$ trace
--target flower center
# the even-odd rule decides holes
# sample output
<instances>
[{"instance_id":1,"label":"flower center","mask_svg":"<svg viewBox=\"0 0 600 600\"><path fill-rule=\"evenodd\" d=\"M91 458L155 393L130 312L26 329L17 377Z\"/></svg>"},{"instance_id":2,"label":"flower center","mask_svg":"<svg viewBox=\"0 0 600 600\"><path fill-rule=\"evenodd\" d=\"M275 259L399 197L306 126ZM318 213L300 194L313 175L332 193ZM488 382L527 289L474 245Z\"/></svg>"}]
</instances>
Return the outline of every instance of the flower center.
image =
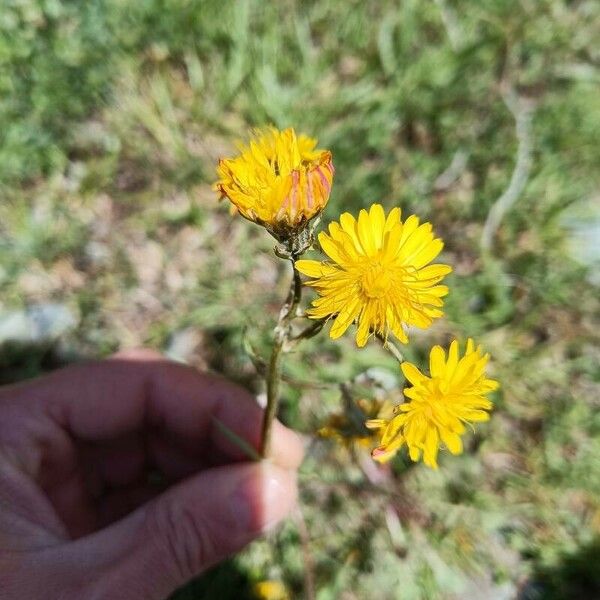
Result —
<instances>
[{"instance_id":1,"label":"flower center","mask_svg":"<svg viewBox=\"0 0 600 600\"><path fill-rule=\"evenodd\" d=\"M363 293L369 298L380 298L387 294L392 284L392 273L378 262L374 262L365 269L361 277L361 285Z\"/></svg>"}]
</instances>

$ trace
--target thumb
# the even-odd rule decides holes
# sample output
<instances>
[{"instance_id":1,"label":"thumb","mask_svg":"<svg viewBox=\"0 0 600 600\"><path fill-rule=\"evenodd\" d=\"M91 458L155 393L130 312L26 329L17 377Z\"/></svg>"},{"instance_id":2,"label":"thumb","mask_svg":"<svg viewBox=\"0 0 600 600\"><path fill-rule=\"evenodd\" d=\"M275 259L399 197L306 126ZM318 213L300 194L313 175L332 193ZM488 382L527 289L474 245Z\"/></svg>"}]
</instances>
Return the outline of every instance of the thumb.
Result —
<instances>
[{"instance_id":1,"label":"thumb","mask_svg":"<svg viewBox=\"0 0 600 600\"><path fill-rule=\"evenodd\" d=\"M207 470L172 488L147 505L142 507L120 522L86 540L94 549L96 568L100 567L100 572L94 584L95 598L120 598L127 600L162 600L188 580L234 552L238 551L255 538L270 529L289 513L296 500L296 480L295 473L266 462L234 465Z\"/></svg>"}]
</instances>

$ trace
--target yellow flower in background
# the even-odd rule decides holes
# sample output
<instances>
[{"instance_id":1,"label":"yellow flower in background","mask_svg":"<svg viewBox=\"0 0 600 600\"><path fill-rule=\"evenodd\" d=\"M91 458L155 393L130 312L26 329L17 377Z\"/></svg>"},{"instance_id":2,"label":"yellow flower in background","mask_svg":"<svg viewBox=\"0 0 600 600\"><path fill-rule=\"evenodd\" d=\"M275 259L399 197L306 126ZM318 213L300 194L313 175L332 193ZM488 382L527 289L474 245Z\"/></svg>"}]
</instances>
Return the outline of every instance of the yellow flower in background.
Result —
<instances>
[{"instance_id":1,"label":"yellow flower in background","mask_svg":"<svg viewBox=\"0 0 600 600\"><path fill-rule=\"evenodd\" d=\"M389 399L368 399L362 398L351 403L346 403L340 411L329 416L325 425L318 430L319 436L336 441L347 448L371 448L377 441L377 434L365 427L365 421L369 419L378 419L387 420L393 417L394 406Z\"/></svg>"},{"instance_id":2,"label":"yellow flower in background","mask_svg":"<svg viewBox=\"0 0 600 600\"><path fill-rule=\"evenodd\" d=\"M290 600L290 596L284 584L279 581L273 580L265 580L256 583L254 586L254 594L257 600Z\"/></svg>"},{"instance_id":3,"label":"yellow flower in background","mask_svg":"<svg viewBox=\"0 0 600 600\"><path fill-rule=\"evenodd\" d=\"M373 204L369 211L361 210L357 220L349 213L342 214L339 222L329 224L329 234L321 232L318 239L322 248L332 261L299 260L296 264L298 271L315 279L306 283L315 288L319 296L313 303L307 314L314 319L335 318L330 331L330 338L335 339L341 336L353 322L357 321L356 343L363 347L373 332L386 338L390 330L404 344L408 340L403 326L410 325L426 328L437 318L442 316L443 297L448 294L448 287L438 284L451 270L450 266L442 264L429 264L442 250L443 242L435 237L430 223L419 224L419 218L413 215L401 222L401 209L395 208L386 216L381 205Z\"/></svg>"},{"instance_id":4,"label":"yellow flower in background","mask_svg":"<svg viewBox=\"0 0 600 600\"><path fill-rule=\"evenodd\" d=\"M460 359L458 342L454 340L449 347L448 357L440 346L433 346L430 355L430 377L426 376L413 364L406 362L401 364L402 371L412 386L404 390L404 395L411 400L397 407L396 414L391 420L376 419L367 422L367 427L382 430L381 445L373 451L373 458L381 462L391 459L403 445L407 445L411 459L416 462L422 457L425 464L437 470L437 456L441 442L453 454L460 454L464 450L460 436L465 432L464 423L488 421L492 403L484 395L498 388L498 382L485 377L485 367L489 359L489 354L483 354L481 346L475 347L473 340L468 339L465 355Z\"/></svg>"},{"instance_id":5,"label":"yellow flower in background","mask_svg":"<svg viewBox=\"0 0 600 600\"><path fill-rule=\"evenodd\" d=\"M296 135L294 129L290 128L280 131L274 128L257 131L248 146L239 145L240 154L234 158L221 159L217 169L219 180L216 185L222 197L227 197L243 217L266 227L279 240L289 237L303 228L307 222L321 213L328 201L332 185L334 170L331 153L325 150L316 149L317 141L304 135Z\"/></svg>"}]
</instances>

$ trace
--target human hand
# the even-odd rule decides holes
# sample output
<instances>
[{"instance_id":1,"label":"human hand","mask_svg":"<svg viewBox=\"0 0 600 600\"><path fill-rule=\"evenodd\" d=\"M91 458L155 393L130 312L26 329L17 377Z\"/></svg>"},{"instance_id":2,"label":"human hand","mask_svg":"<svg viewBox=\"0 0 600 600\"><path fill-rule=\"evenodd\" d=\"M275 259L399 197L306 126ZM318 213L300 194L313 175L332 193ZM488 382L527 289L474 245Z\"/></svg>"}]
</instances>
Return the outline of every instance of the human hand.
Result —
<instances>
[{"instance_id":1,"label":"human hand","mask_svg":"<svg viewBox=\"0 0 600 600\"><path fill-rule=\"evenodd\" d=\"M273 432L271 459L262 463L248 462L242 451L215 426L215 418L253 446L258 448L262 411L247 392L227 381L169 361L148 350L120 354L108 360L67 368L36 380L0 389L0 596L1 600L76 599L163 600L180 585L275 526L289 511L296 501L296 470L303 456L298 436L277 422ZM151 472L159 473L162 485L148 477Z\"/></svg>"}]
</instances>

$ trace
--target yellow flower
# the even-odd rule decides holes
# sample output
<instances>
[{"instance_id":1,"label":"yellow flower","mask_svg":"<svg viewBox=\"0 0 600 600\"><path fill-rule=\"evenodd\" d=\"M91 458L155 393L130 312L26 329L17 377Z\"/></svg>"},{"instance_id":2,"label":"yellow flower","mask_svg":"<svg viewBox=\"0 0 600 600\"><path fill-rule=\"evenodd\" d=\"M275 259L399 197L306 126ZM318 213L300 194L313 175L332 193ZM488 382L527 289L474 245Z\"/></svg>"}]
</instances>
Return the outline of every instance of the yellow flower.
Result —
<instances>
[{"instance_id":1,"label":"yellow flower","mask_svg":"<svg viewBox=\"0 0 600 600\"><path fill-rule=\"evenodd\" d=\"M370 419L388 419L392 417L394 406L390 400L368 399L360 399L352 402L347 402L341 411L330 415L325 425L318 430L318 434L324 438L332 439L348 448L370 448L377 440L376 433L365 428L365 420Z\"/></svg>"},{"instance_id":2,"label":"yellow flower","mask_svg":"<svg viewBox=\"0 0 600 600\"><path fill-rule=\"evenodd\" d=\"M464 423L488 421L492 403L484 395L498 388L498 382L485 377L485 367L489 359L489 354L483 354L480 346L475 348L473 340L469 338L464 357L459 358L459 348L456 339L451 343L447 359L444 350L439 346L433 346L430 355L430 377L426 376L413 364L406 362L401 364L402 371L412 387L404 390L404 395L411 400L397 407L396 414L390 421L379 419L368 421L366 426L372 429L382 429L381 445L371 453L375 459L381 462L391 459L403 445L407 445L411 459L416 462L423 456L424 463L437 470L437 458L440 441L453 454L460 454L463 450L460 436L465 432Z\"/></svg>"},{"instance_id":3,"label":"yellow flower","mask_svg":"<svg viewBox=\"0 0 600 600\"><path fill-rule=\"evenodd\" d=\"M296 233L323 210L328 200L331 189L334 171L330 151L315 149L317 140L301 135L297 136L293 128L280 131L274 128L257 131L248 146L240 145L240 154L234 158L220 159L217 171L219 178L216 187L222 197L227 197L243 217L266 227L279 240L285 239Z\"/></svg>"},{"instance_id":4,"label":"yellow flower","mask_svg":"<svg viewBox=\"0 0 600 600\"><path fill-rule=\"evenodd\" d=\"M439 264L428 265L442 250L443 242L433 236L431 223L419 224L419 218L413 215L402 223L400 208L393 208L386 217L381 205L373 204L369 211L361 210L358 219L347 213L342 214L339 222L329 224L329 235L323 232L319 234L320 246L333 262L321 262L313 260L299 260L295 265L300 272L316 279L306 283L315 288L319 295L307 313L316 320L336 316L329 334L332 339L340 337L354 321L359 322L355 340L360 347L364 346L372 332L387 338L390 329L403 344L408 340L403 326L410 325L426 328L437 318L442 316L443 297L449 292L445 285L437 285L451 270L450 266Z\"/></svg>"},{"instance_id":5,"label":"yellow flower","mask_svg":"<svg viewBox=\"0 0 600 600\"><path fill-rule=\"evenodd\" d=\"M259 600L289 600L290 597L286 588L281 582L274 580L265 580L256 583L254 586L254 595Z\"/></svg>"}]
</instances>

